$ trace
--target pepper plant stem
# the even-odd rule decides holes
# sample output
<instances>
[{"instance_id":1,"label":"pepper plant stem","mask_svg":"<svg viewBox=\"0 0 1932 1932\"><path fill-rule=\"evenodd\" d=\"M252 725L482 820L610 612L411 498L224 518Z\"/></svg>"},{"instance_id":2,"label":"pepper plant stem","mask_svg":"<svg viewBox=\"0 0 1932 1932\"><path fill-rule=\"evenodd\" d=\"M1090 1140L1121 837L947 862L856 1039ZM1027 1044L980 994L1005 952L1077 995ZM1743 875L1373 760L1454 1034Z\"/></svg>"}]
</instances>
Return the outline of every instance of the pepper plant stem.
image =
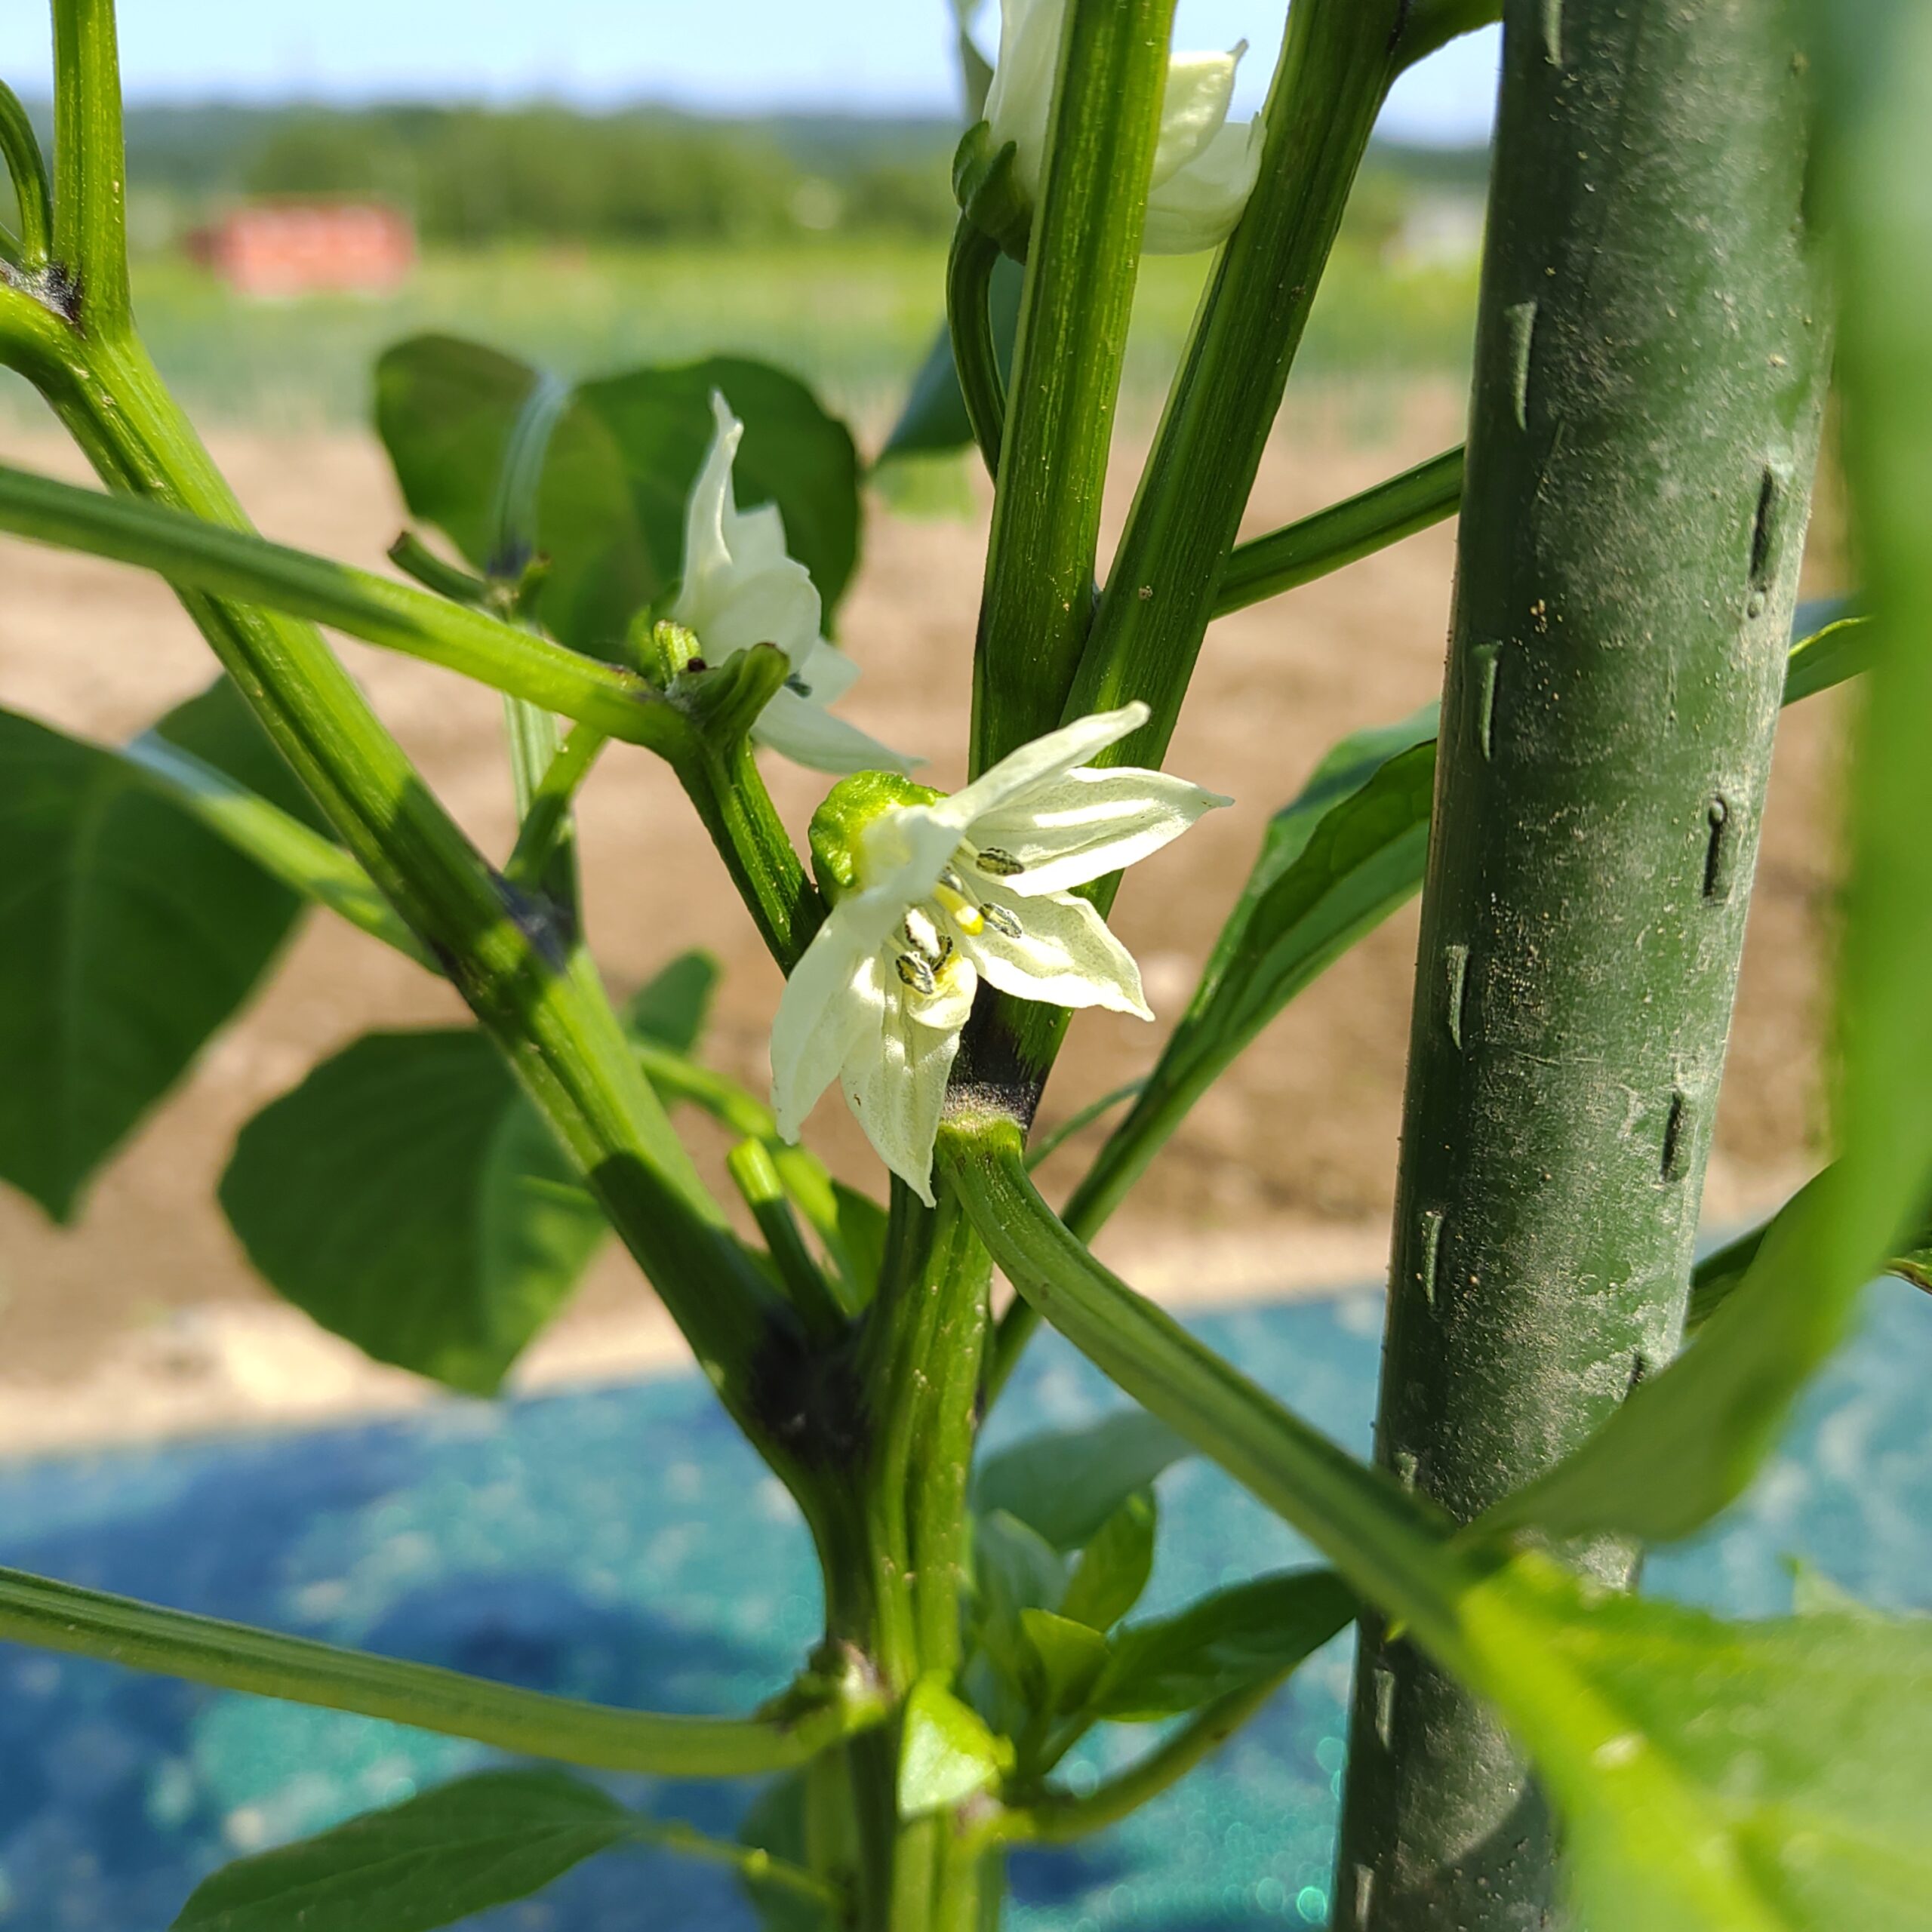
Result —
<instances>
[{"instance_id":1,"label":"pepper plant stem","mask_svg":"<svg viewBox=\"0 0 1932 1932\"><path fill-rule=\"evenodd\" d=\"M1324 265L1383 98L1401 61L1399 35L1407 0L1297 0L1269 91L1257 188L1222 254L1204 294L1107 580L1057 711L1036 719L1035 731L1140 699L1151 706L1149 723L1097 758L1097 764L1159 766L1165 754ZM1055 1009L1003 1000L986 1001L966 1042L968 1075L1002 1091L1016 1117L1029 1121L1064 1033L1067 1015ZM1105 913L1118 885L1117 875L1083 890ZM1055 593L1081 611L1087 587L1069 583Z\"/></svg>"},{"instance_id":2,"label":"pepper plant stem","mask_svg":"<svg viewBox=\"0 0 1932 1932\"><path fill-rule=\"evenodd\" d=\"M1377 1447L1383 1464L1463 1521L1546 1469L1599 1427L1644 1367L1669 1359L1680 1331L1786 658L1829 352L1822 294L1804 250L1804 80L1778 0L1689 10L1657 0L1511 0L1461 542L1412 1029ZM1538 1927L1554 1906L1553 1850L1543 1804L1503 1728L1473 1695L1372 1615L1362 1631L1337 1893L1349 1932ZM1605 1546L1579 1558L1608 1581L1627 1574L1629 1552Z\"/></svg>"},{"instance_id":3,"label":"pepper plant stem","mask_svg":"<svg viewBox=\"0 0 1932 1932\"><path fill-rule=\"evenodd\" d=\"M1029 248L999 468L974 666L971 768L975 774L1057 724L1088 633L1104 482L1166 78L1174 0L1115 0L1067 7L1053 121Z\"/></svg>"},{"instance_id":4,"label":"pepper plant stem","mask_svg":"<svg viewBox=\"0 0 1932 1932\"><path fill-rule=\"evenodd\" d=\"M855 1675L839 1697L780 1716L738 1720L647 1714L530 1691L425 1665L377 1656L146 1604L0 1569L0 1638L221 1687L368 1716L586 1767L669 1776L724 1777L775 1771L801 1764L839 1739L878 1724L887 1713L884 1701Z\"/></svg>"},{"instance_id":5,"label":"pepper plant stem","mask_svg":"<svg viewBox=\"0 0 1932 1932\"><path fill-rule=\"evenodd\" d=\"M1220 574L1211 612L1220 617L1317 579L1420 531L1455 513L1462 496L1465 454L1460 446L1279 530L1235 546Z\"/></svg>"}]
</instances>

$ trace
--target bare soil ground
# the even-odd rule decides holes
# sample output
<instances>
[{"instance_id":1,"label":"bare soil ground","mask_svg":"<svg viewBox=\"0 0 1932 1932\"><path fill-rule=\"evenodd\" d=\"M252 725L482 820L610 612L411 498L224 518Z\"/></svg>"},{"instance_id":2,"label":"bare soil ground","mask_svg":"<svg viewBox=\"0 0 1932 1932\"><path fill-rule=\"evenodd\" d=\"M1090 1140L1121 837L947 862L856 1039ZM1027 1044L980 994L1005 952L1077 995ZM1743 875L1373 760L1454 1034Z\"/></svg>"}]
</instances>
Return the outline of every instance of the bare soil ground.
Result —
<instances>
[{"instance_id":1,"label":"bare soil ground","mask_svg":"<svg viewBox=\"0 0 1932 1932\"><path fill-rule=\"evenodd\" d=\"M101 1179L76 1228L56 1230L19 1197L0 1197L0 1446L36 1444L404 1397L404 1378L370 1372L271 1300L246 1268L212 1198L238 1127L322 1058L369 1028L458 1023L454 995L378 945L316 915L258 998ZM1275 1025L1192 1115L1102 1244L1136 1281L1177 1300L1201 1300L1366 1278L1383 1263L1416 938L1413 908L1338 964ZM1115 915L1160 1014L1175 1014L1256 851L1264 823L1339 735L1406 713L1439 688L1454 549L1446 525L1294 594L1223 620L1211 632L1170 764L1238 801L1134 875ZM1807 1171L1819 1121L1821 968L1835 884L1835 771L1843 706L1831 695L1789 714L1781 739L1706 1217L1728 1223L1774 1203ZM753 1087L764 1085L765 1030L779 986L672 780L646 756L614 748L592 781L583 810L589 920L598 953L620 992L686 946L711 948L726 968L709 1055ZM0 540L0 703L103 738L131 734L211 675L206 649L163 589L129 571ZM984 525L904 521L875 506L863 573L842 617L842 638L866 669L850 712L888 741L929 754L936 783L957 782ZM401 523L398 500L378 449L346 433L288 440L232 434L216 450L260 525L274 536L373 565ZM497 698L429 668L344 646L375 702L448 802L489 851L503 852L512 829ZM1361 441L1339 405L1305 404L1284 417L1262 472L1250 519L1257 531L1289 520L1444 446L1459 433L1454 396L1418 392ZM666 1329L626 1259L607 1253L532 1369L538 1380L612 1372L664 1358ZM1047 1103L1050 1122L1148 1064L1160 1031L1103 1014L1079 1018ZM871 1163L841 1109L828 1101L814 1127L835 1164L863 1180ZM6 435L6 459L72 475L81 465L51 432ZM799 827L823 788L813 774L772 765L780 809ZM1091 1133L1054 1158L1046 1174L1070 1183ZM1115 477L1115 525L1138 467L1129 449Z\"/></svg>"}]
</instances>

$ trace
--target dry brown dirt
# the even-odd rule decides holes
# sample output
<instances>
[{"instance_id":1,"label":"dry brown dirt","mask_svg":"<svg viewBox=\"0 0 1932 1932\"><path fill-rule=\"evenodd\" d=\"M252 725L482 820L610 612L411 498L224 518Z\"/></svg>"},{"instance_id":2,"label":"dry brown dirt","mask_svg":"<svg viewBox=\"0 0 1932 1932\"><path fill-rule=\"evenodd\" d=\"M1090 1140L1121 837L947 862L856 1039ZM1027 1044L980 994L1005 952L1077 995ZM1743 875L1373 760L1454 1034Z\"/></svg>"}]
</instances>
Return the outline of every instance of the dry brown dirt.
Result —
<instances>
[{"instance_id":1,"label":"dry brown dirt","mask_svg":"<svg viewBox=\"0 0 1932 1932\"><path fill-rule=\"evenodd\" d=\"M237 1128L315 1062L368 1029L457 1023L453 994L377 944L319 915L309 919L269 983L101 1178L75 1229L54 1230L21 1198L0 1197L0 1413L38 1417L0 1438L63 1440L143 1414L136 1387L174 1378L162 1421L213 1420L232 1407L222 1379L260 1383L258 1410L300 1408L322 1386L373 1387L266 1306L212 1199ZM1380 1269L1395 1150L1415 931L1413 907L1334 968L1270 1029L1185 1125L1102 1244L1135 1278L1178 1299L1365 1277ZM1454 549L1445 525L1302 590L1221 621L1211 632L1170 765L1237 801L1132 876L1115 916L1161 1014L1175 1014L1256 851L1264 823L1339 735L1410 711L1439 688ZM1805 1171L1818 1124L1820 969L1835 886L1834 768L1843 707L1830 695L1789 715L1781 737L1706 1219L1730 1222L1777 1199ZM626 991L681 948L712 948L727 969L707 1054L749 1084L764 1085L765 1030L779 984L669 776L644 754L615 747L593 777L583 805L590 931L611 982ZM0 704L103 737L131 734L211 675L205 648L160 586L119 568L0 540ZM842 637L866 670L850 712L888 741L929 754L935 783L957 781L984 524L904 521L875 505ZM379 451L348 434L287 440L228 435L215 448L262 528L275 537L374 566L400 525L398 501ZM433 669L348 645L344 654L434 786L488 850L502 854L512 829L497 698ZM1361 441L1340 404L1309 403L1284 415L1263 469L1250 519L1259 531L1317 507L1455 440L1456 399L1417 393ZM600 1260L546 1359L583 1373L633 1358L620 1334L660 1336L629 1264L614 1251ZM1045 1109L1049 1123L1150 1063L1161 1029L1104 1014L1078 1018ZM75 475L81 465L51 431L0 434L6 460ZM841 1109L828 1101L814 1129L838 1166L864 1178L870 1163ZM795 828L823 789L814 775L774 764L773 790ZM1137 465L1130 449L1117 466L1111 521L1116 526ZM1091 1133L1054 1158L1046 1174L1070 1183ZM235 1335L268 1335L252 1355Z\"/></svg>"}]
</instances>

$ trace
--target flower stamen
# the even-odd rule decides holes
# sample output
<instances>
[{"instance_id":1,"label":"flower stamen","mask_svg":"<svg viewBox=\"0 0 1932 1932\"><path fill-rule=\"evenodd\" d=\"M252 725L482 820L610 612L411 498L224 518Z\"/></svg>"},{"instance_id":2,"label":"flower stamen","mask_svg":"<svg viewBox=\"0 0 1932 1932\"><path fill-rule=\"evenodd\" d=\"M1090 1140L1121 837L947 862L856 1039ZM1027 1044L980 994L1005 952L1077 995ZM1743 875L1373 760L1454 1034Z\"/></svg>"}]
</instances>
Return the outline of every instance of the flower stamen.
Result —
<instances>
[{"instance_id":1,"label":"flower stamen","mask_svg":"<svg viewBox=\"0 0 1932 1932\"><path fill-rule=\"evenodd\" d=\"M1018 919L1004 907L989 903L979 907L980 915L986 927L1008 940L1022 937L1023 929Z\"/></svg>"},{"instance_id":2,"label":"flower stamen","mask_svg":"<svg viewBox=\"0 0 1932 1932\"><path fill-rule=\"evenodd\" d=\"M988 847L980 849L975 863L978 869L992 877L1002 878L1017 876L1026 869L1024 863L1001 848Z\"/></svg>"},{"instance_id":3,"label":"flower stamen","mask_svg":"<svg viewBox=\"0 0 1932 1932\"><path fill-rule=\"evenodd\" d=\"M909 989L929 997L937 991L937 980L933 967L916 952L898 955L894 961L900 980Z\"/></svg>"}]
</instances>

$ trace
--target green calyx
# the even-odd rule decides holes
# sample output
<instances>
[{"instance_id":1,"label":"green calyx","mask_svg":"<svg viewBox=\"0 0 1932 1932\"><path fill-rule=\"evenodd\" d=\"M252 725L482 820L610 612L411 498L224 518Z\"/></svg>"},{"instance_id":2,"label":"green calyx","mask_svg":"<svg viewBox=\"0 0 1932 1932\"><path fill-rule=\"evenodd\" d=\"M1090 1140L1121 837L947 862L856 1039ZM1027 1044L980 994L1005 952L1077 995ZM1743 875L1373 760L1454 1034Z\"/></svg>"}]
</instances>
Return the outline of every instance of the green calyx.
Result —
<instances>
[{"instance_id":1,"label":"green calyx","mask_svg":"<svg viewBox=\"0 0 1932 1932\"><path fill-rule=\"evenodd\" d=\"M863 771L843 778L835 786L814 814L808 833L814 872L821 889L832 903L860 885L858 857L865 828L885 811L900 807L937 804L945 795L893 772Z\"/></svg>"},{"instance_id":2,"label":"green calyx","mask_svg":"<svg viewBox=\"0 0 1932 1932\"><path fill-rule=\"evenodd\" d=\"M1013 260L1023 263L1026 258L1034 211L1033 203L1014 178L1015 144L1010 141L994 147L989 125L983 121L968 131L956 150L953 165L953 183L957 202L967 220L991 238Z\"/></svg>"}]
</instances>

